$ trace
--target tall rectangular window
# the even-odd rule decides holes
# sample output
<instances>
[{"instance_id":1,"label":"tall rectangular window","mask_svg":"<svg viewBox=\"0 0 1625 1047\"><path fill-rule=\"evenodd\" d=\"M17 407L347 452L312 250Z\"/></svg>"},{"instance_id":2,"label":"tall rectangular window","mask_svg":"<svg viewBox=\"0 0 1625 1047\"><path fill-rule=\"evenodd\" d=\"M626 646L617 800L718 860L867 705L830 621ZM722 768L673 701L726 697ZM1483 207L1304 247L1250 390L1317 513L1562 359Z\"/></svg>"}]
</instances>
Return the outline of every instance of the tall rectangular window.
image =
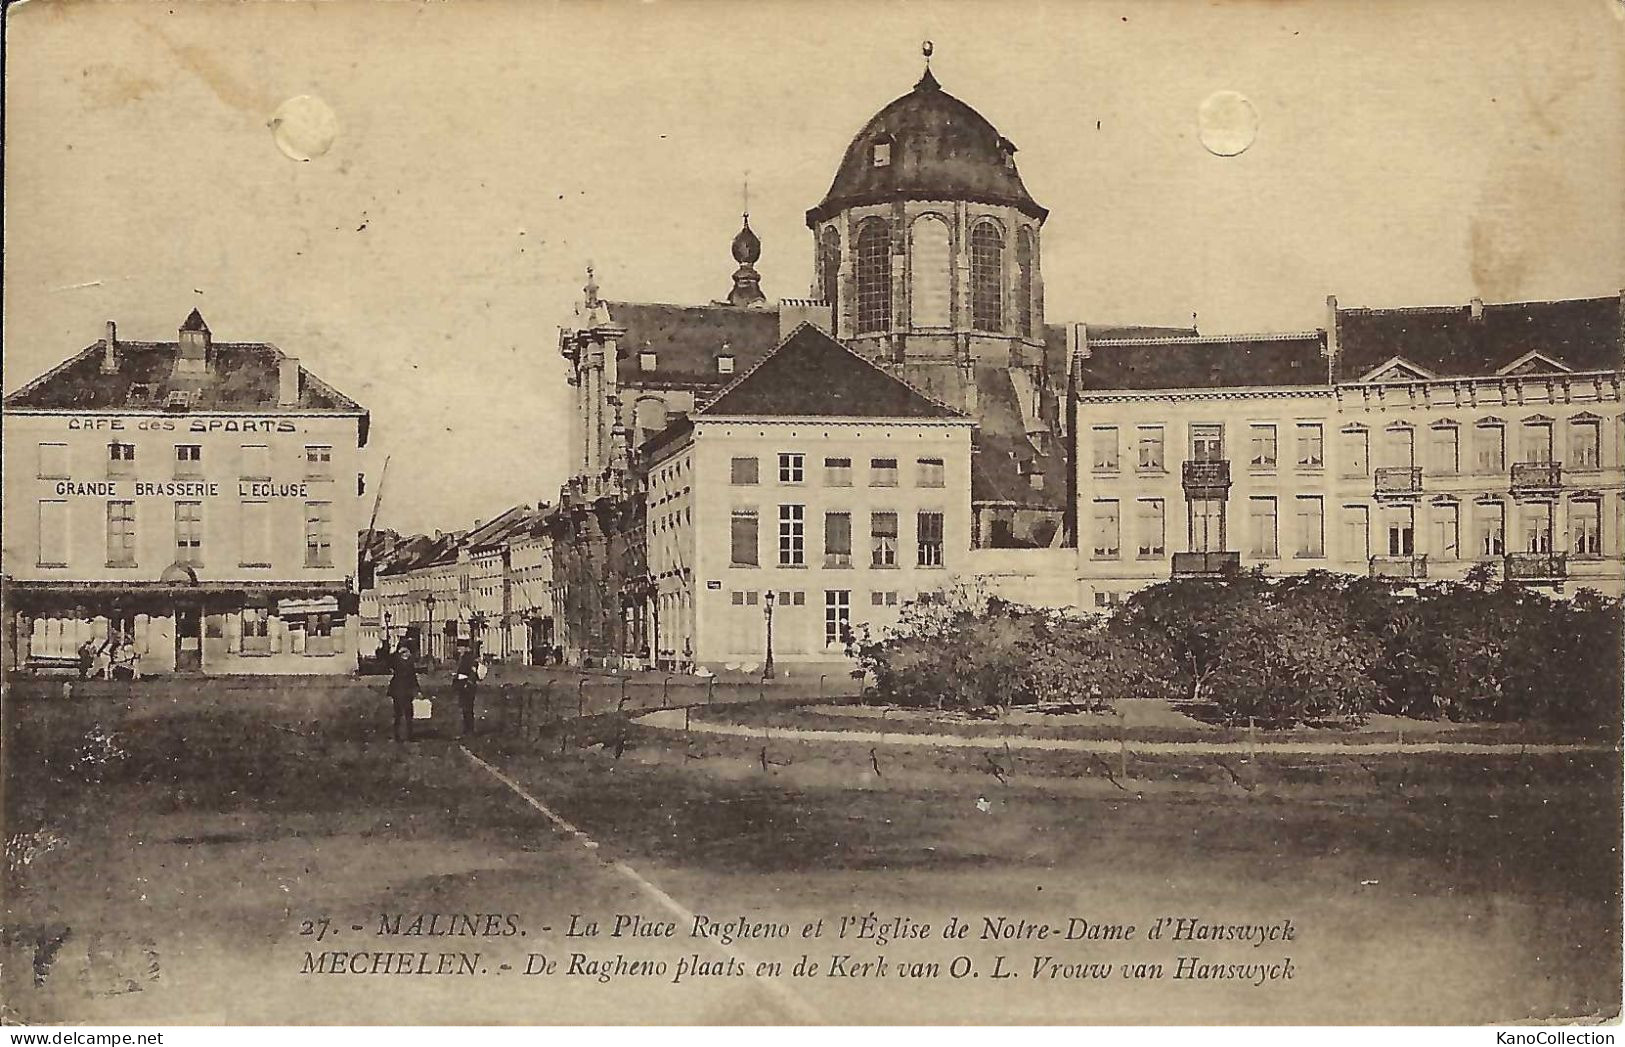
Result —
<instances>
[{"instance_id":1,"label":"tall rectangular window","mask_svg":"<svg viewBox=\"0 0 1625 1047\"><path fill-rule=\"evenodd\" d=\"M898 513L890 511L871 512L870 521L872 560L871 566L881 568L897 567L898 523Z\"/></svg>"},{"instance_id":2,"label":"tall rectangular window","mask_svg":"<svg viewBox=\"0 0 1625 1047\"><path fill-rule=\"evenodd\" d=\"M917 512L918 555L917 564L922 567L942 567L944 562L944 514L940 512L928 511Z\"/></svg>"},{"instance_id":3,"label":"tall rectangular window","mask_svg":"<svg viewBox=\"0 0 1625 1047\"><path fill-rule=\"evenodd\" d=\"M945 464L943 458L917 458L918 476L918 486L922 488L944 488L946 483Z\"/></svg>"},{"instance_id":4,"label":"tall rectangular window","mask_svg":"<svg viewBox=\"0 0 1625 1047\"><path fill-rule=\"evenodd\" d=\"M256 655L270 654L269 614L267 609L262 607L245 607L240 612L240 628L241 650L243 654Z\"/></svg>"},{"instance_id":5,"label":"tall rectangular window","mask_svg":"<svg viewBox=\"0 0 1625 1047\"><path fill-rule=\"evenodd\" d=\"M1527 422L1523 428L1523 461L1545 464L1554 461L1554 442L1553 427L1550 422Z\"/></svg>"},{"instance_id":6,"label":"tall rectangular window","mask_svg":"<svg viewBox=\"0 0 1625 1047\"><path fill-rule=\"evenodd\" d=\"M1475 434L1477 471L1482 474L1495 474L1505 471L1505 429L1500 423L1477 425Z\"/></svg>"},{"instance_id":7,"label":"tall rectangular window","mask_svg":"<svg viewBox=\"0 0 1625 1047\"><path fill-rule=\"evenodd\" d=\"M1137 470L1144 472L1162 472L1165 468L1165 429L1161 426L1142 426L1137 429Z\"/></svg>"},{"instance_id":8,"label":"tall rectangular window","mask_svg":"<svg viewBox=\"0 0 1625 1047\"><path fill-rule=\"evenodd\" d=\"M1601 467L1600 447L1600 422L1593 420L1577 420L1571 423L1569 468L1580 470L1595 470Z\"/></svg>"},{"instance_id":9,"label":"tall rectangular window","mask_svg":"<svg viewBox=\"0 0 1625 1047\"><path fill-rule=\"evenodd\" d=\"M1460 509L1456 503L1439 503L1431 507L1433 526L1433 555L1444 560L1457 560L1460 554Z\"/></svg>"},{"instance_id":10,"label":"tall rectangular window","mask_svg":"<svg viewBox=\"0 0 1625 1047\"><path fill-rule=\"evenodd\" d=\"M240 557L240 566L270 566L270 507L267 501L245 501L240 503Z\"/></svg>"},{"instance_id":11,"label":"tall rectangular window","mask_svg":"<svg viewBox=\"0 0 1625 1047\"><path fill-rule=\"evenodd\" d=\"M1120 515L1119 503L1114 500L1096 500L1092 506L1092 556L1097 559L1116 559L1120 554Z\"/></svg>"},{"instance_id":12,"label":"tall rectangular window","mask_svg":"<svg viewBox=\"0 0 1625 1047\"><path fill-rule=\"evenodd\" d=\"M1600 503L1595 500L1578 500L1570 503L1569 512L1571 535L1571 551L1574 556L1582 558L1593 558L1601 556L1600 527Z\"/></svg>"},{"instance_id":13,"label":"tall rectangular window","mask_svg":"<svg viewBox=\"0 0 1625 1047\"><path fill-rule=\"evenodd\" d=\"M1226 502L1216 499L1194 499L1188 502L1189 512L1189 549L1194 552L1209 552L1226 551L1227 538L1226 527Z\"/></svg>"},{"instance_id":14,"label":"tall rectangular window","mask_svg":"<svg viewBox=\"0 0 1625 1047\"><path fill-rule=\"evenodd\" d=\"M1343 554L1346 559L1366 563L1371 559L1370 546L1369 508L1362 505L1348 505L1342 509L1342 538Z\"/></svg>"},{"instance_id":15,"label":"tall rectangular window","mask_svg":"<svg viewBox=\"0 0 1625 1047\"><path fill-rule=\"evenodd\" d=\"M1435 426L1431 431L1430 438L1432 446L1428 468L1441 475L1456 475L1460 470L1459 428L1453 424Z\"/></svg>"},{"instance_id":16,"label":"tall rectangular window","mask_svg":"<svg viewBox=\"0 0 1625 1047\"><path fill-rule=\"evenodd\" d=\"M871 458L869 482L869 487L898 487L898 464L896 458Z\"/></svg>"},{"instance_id":17,"label":"tall rectangular window","mask_svg":"<svg viewBox=\"0 0 1625 1047\"><path fill-rule=\"evenodd\" d=\"M731 459L730 474L730 484L735 485L754 485L759 483L759 460L755 457L735 457Z\"/></svg>"},{"instance_id":18,"label":"tall rectangular window","mask_svg":"<svg viewBox=\"0 0 1625 1047\"><path fill-rule=\"evenodd\" d=\"M133 566L136 561L136 534L134 501L116 500L107 502L107 562L109 566Z\"/></svg>"},{"instance_id":19,"label":"tall rectangular window","mask_svg":"<svg viewBox=\"0 0 1625 1047\"><path fill-rule=\"evenodd\" d=\"M38 504L38 557L37 562L39 566L67 566L68 539L67 532L68 523L67 502L63 500L41 500Z\"/></svg>"},{"instance_id":20,"label":"tall rectangular window","mask_svg":"<svg viewBox=\"0 0 1625 1047\"><path fill-rule=\"evenodd\" d=\"M1118 429L1114 426L1098 426L1093 428L1091 433L1092 467L1095 471L1106 472L1116 472L1119 468L1119 450Z\"/></svg>"},{"instance_id":21,"label":"tall rectangular window","mask_svg":"<svg viewBox=\"0 0 1625 1047\"><path fill-rule=\"evenodd\" d=\"M1415 550L1414 537L1414 509L1410 506L1388 506L1383 511L1386 536L1386 554L1392 557L1405 557L1414 555Z\"/></svg>"},{"instance_id":22,"label":"tall rectangular window","mask_svg":"<svg viewBox=\"0 0 1625 1047\"><path fill-rule=\"evenodd\" d=\"M202 446L195 444L177 444L174 448L175 452L174 475L178 478L190 478L200 476L202 472L201 458L202 454Z\"/></svg>"},{"instance_id":23,"label":"tall rectangular window","mask_svg":"<svg viewBox=\"0 0 1625 1047\"><path fill-rule=\"evenodd\" d=\"M245 479L270 479L270 458L268 445L258 444L243 444L241 448L241 476Z\"/></svg>"},{"instance_id":24,"label":"tall rectangular window","mask_svg":"<svg viewBox=\"0 0 1625 1047\"><path fill-rule=\"evenodd\" d=\"M1475 524L1475 547L1479 556L1502 556L1505 552L1505 508L1503 503L1499 501L1477 503L1474 508Z\"/></svg>"},{"instance_id":25,"label":"tall rectangular window","mask_svg":"<svg viewBox=\"0 0 1625 1047\"><path fill-rule=\"evenodd\" d=\"M1340 433L1342 465L1342 475L1348 477L1359 477L1369 475L1369 434L1367 430L1358 428L1345 430Z\"/></svg>"},{"instance_id":26,"label":"tall rectangular window","mask_svg":"<svg viewBox=\"0 0 1625 1047\"><path fill-rule=\"evenodd\" d=\"M195 501L176 501L174 505L176 556L177 563L195 566L202 565L202 548L203 530L202 503Z\"/></svg>"},{"instance_id":27,"label":"tall rectangular window","mask_svg":"<svg viewBox=\"0 0 1625 1047\"><path fill-rule=\"evenodd\" d=\"M779 453L778 460L779 483L803 483L805 478L805 456L800 453Z\"/></svg>"},{"instance_id":28,"label":"tall rectangular window","mask_svg":"<svg viewBox=\"0 0 1625 1047\"><path fill-rule=\"evenodd\" d=\"M1249 552L1253 557L1270 558L1278 557L1277 500L1272 497L1254 497L1249 499Z\"/></svg>"},{"instance_id":29,"label":"tall rectangular window","mask_svg":"<svg viewBox=\"0 0 1625 1047\"><path fill-rule=\"evenodd\" d=\"M736 509L732 512L730 524L731 546L730 560L731 566L759 566L758 512L754 509Z\"/></svg>"},{"instance_id":30,"label":"tall rectangular window","mask_svg":"<svg viewBox=\"0 0 1625 1047\"><path fill-rule=\"evenodd\" d=\"M1137 543L1137 555L1141 558L1159 558L1165 555L1165 502L1161 499L1141 499L1136 504L1138 538Z\"/></svg>"},{"instance_id":31,"label":"tall rectangular window","mask_svg":"<svg viewBox=\"0 0 1625 1047\"><path fill-rule=\"evenodd\" d=\"M118 441L108 443L108 478L127 478L133 476L136 451L135 445Z\"/></svg>"},{"instance_id":32,"label":"tall rectangular window","mask_svg":"<svg viewBox=\"0 0 1625 1047\"><path fill-rule=\"evenodd\" d=\"M1296 428L1296 460L1298 468L1309 470L1321 469L1324 465L1324 429L1320 423L1297 423Z\"/></svg>"},{"instance_id":33,"label":"tall rectangular window","mask_svg":"<svg viewBox=\"0 0 1625 1047\"><path fill-rule=\"evenodd\" d=\"M784 566L802 566L805 562L805 506L797 504L780 504L779 509L779 565Z\"/></svg>"},{"instance_id":34,"label":"tall rectangular window","mask_svg":"<svg viewBox=\"0 0 1625 1047\"><path fill-rule=\"evenodd\" d=\"M829 568L846 568L852 566L852 539L851 514L846 512L830 512L825 514L824 525L824 567Z\"/></svg>"},{"instance_id":35,"label":"tall rectangular window","mask_svg":"<svg viewBox=\"0 0 1625 1047\"><path fill-rule=\"evenodd\" d=\"M51 443L43 442L38 444L38 479L64 479L69 477L68 445L64 443Z\"/></svg>"},{"instance_id":36,"label":"tall rectangular window","mask_svg":"<svg viewBox=\"0 0 1625 1047\"><path fill-rule=\"evenodd\" d=\"M332 502L306 502L305 507L305 567L329 567L333 565L332 552Z\"/></svg>"},{"instance_id":37,"label":"tall rectangular window","mask_svg":"<svg viewBox=\"0 0 1625 1047\"><path fill-rule=\"evenodd\" d=\"M1409 468L1415 466L1415 430L1408 425L1397 425L1386 431L1384 439L1386 464L1394 467Z\"/></svg>"},{"instance_id":38,"label":"tall rectangular window","mask_svg":"<svg viewBox=\"0 0 1625 1047\"><path fill-rule=\"evenodd\" d=\"M849 590L825 590L825 647L843 646L851 639L850 616L851 594Z\"/></svg>"},{"instance_id":39,"label":"tall rectangular window","mask_svg":"<svg viewBox=\"0 0 1625 1047\"><path fill-rule=\"evenodd\" d=\"M825 457L824 462L824 485L831 487L851 487L853 483L853 472L852 461L850 457Z\"/></svg>"},{"instance_id":40,"label":"tall rectangular window","mask_svg":"<svg viewBox=\"0 0 1625 1047\"><path fill-rule=\"evenodd\" d=\"M1196 461L1223 461L1225 456L1223 442L1223 425L1214 423L1198 423L1190 425L1191 449L1191 460Z\"/></svg>"},{"instance_id":41,"label":"tall rectangular window","mask_svg":"<svg viewBox=\"0 0 1625 1047\"><path fill-rule=\"evenodd\" d=\"M1300 558L1316 559L1325 557L1324 512L1324 499L1318 496L1298 496L1295 500L1297 523L1297 546L1295 555Z\"/></svg>"},{"instance_id":42,"label":"tall rectangular window","mask_svg":"<svg viewBox=\"0 0 1625 1047\"><path fill-rule=\"evenodd\" d=\"M328 445L306 445L305 450L305 479L310 480L332 480L332 447Z\"/></svg>"},{"instance_id":43,"label":"tall rectangular window","mask_svg":"<svg viewBox=\"0 0 1625 1047\"><path fill-rule=\"evenodd\" d=\"M1277 427L1273 424L1253 424L1249 426L1250 464L1251 468L1261 470L1274 470L1277 466L1278 453L1277 442Z\"/></svg>"},{"instance_id":44,"label":"tall rectangular window","mask_svg":"<svg viewBox=\"0 0 1625 1047\"><path fill-rule=\"evenodd\" d=\"M1521 507L1521 551L1532 553L1550 553L1553 549L1553 526L1554 506L1550 503L1529 503Z\"/></svg>"}]
</instances>

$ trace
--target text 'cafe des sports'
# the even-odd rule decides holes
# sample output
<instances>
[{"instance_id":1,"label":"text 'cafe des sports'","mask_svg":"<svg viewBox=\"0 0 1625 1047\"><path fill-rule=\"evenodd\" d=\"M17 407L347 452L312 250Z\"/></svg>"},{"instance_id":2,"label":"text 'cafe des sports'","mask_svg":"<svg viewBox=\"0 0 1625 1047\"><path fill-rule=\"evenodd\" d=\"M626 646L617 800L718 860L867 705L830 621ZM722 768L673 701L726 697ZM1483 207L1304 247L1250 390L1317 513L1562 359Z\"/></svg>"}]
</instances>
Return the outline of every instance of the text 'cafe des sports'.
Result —
<instances>
[{"instance_id":1,"label":"text 'cafe des sports'","mask_svg":"<svg viewBox=\"0 0 1625 1047\"><path fill-rule=\"evenodd\" d=\"M365 522L360 452L367 440L368 413L270 343L216 342L195 309L171 342L120 341L110 321L104 338L8 396L4 404L4 659L7 670L72 667L85 651L115 647L137 673L347 673L356 667L356 535Z\"/></svg>"}]
</instances>

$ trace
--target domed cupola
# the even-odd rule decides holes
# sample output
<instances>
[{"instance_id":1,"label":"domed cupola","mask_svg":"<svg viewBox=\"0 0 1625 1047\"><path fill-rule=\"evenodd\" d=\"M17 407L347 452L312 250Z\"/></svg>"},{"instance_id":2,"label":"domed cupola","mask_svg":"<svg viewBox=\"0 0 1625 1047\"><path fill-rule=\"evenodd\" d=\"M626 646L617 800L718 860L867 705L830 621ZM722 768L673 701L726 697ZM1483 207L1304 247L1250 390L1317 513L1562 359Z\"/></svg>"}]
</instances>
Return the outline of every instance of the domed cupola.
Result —
<instances>
[{"instance_id":1,"label":"domed cupola","mask_svg":"<svg viewBox=\"0 0 1625 1047\"><path fill-rule=\"evenodd\" d=\"M761 241L749 225L748 211L743 217L742 227L733 240L731 246L732 257L740 265L733 276L733 285L727 300L730 305L738 306L757 307L765 305L766 299L760 287L760 275L755 268L755 263L761 258Z\"/></svg>"},{"instance_id":2,"label":"domed cupola","mask_svg":"<svg viewBox=\"0 0 1625 1047\"><path fill-rule=\"evenodd\" d=\"M878 111L850 142L824 199L805 214L814 238L815 272L811 294L831 304L837 335L878 361L959 368L974 363L1025 367L1042 358L1044 336L1039 255L1040 231L1048 213L1029 193L1014 162L1015 146L974 108L944 90L930 68L931 44L923 46L927 66L913 89Z\"/></svg>"},{"instance_id":3,"label":"domed cupola","mask_svg":"<svg viewBox=\"0 0 1625 1047\"><path fill-rule=\"evenodd\" d=\"M1010 206L1041 223L1048 213L1027 191L1014 163L1015 146L974 108L943 90L928 66L912 90L881 109L852 140L824 200L806 213L810 227L849 207L909 199L953 200Z\"/></svg>"}]
</instances>

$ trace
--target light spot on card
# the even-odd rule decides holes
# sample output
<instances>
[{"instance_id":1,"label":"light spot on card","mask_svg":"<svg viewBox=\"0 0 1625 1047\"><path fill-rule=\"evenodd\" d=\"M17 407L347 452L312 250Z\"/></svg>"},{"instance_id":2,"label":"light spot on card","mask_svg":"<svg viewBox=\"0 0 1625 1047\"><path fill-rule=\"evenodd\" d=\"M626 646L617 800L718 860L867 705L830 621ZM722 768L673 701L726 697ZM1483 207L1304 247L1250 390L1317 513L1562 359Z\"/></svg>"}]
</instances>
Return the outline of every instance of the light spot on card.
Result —
<instances>
[{"instance_id":1,"label":"light spot on card","mask_svg":"<svg viewBox=\"0 0 1625 1047\"><path fill-rule=\"evenodd\" d=\"M279 106L268 124L276 144L283 154L296 161L307 162L328 153L338 135L338 121L335 113L322 99L309 95L300 95L288 99Z\"/></svg>"},{"instance_id":2,"label":"light spot on card","mask_svg":"<svg viewBox=\"0 0 1625 1047\"><path fill-rule=\"evenodd\" d=\"M1260 122L1257 110L1246 96L1232 90L1221 90L1210 95L1199 105L1198 116L1199 136L1203 146L1215 155L1226 157L1238 155L1250 147L1256 138Z\"/></svg>"}]
</instances>

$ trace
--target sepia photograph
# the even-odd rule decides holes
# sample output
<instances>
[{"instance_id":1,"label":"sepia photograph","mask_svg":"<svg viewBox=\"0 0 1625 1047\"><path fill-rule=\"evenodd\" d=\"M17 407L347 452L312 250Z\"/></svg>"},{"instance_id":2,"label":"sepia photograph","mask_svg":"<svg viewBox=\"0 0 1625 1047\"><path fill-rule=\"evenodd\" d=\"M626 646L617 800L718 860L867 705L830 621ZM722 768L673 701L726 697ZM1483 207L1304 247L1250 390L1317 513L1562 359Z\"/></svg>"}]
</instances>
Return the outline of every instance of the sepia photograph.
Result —
<instances>
[{"instance_id":1,"label":"sepia photograph","mask_svg":"<svg viewBox=\"0 0 1625 1047\"><path fill-rule=\"evenodd\" d=\"M49 1027L1010 1026L1617 1027L1621 1014L1625 532L1625 8L1621 0L943 3L29 0L5 8L3 502L0 506L0 1025Z\"/></svg>"}]
</instances>

